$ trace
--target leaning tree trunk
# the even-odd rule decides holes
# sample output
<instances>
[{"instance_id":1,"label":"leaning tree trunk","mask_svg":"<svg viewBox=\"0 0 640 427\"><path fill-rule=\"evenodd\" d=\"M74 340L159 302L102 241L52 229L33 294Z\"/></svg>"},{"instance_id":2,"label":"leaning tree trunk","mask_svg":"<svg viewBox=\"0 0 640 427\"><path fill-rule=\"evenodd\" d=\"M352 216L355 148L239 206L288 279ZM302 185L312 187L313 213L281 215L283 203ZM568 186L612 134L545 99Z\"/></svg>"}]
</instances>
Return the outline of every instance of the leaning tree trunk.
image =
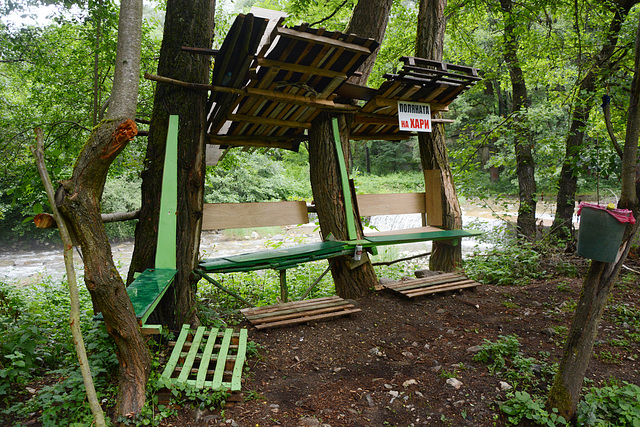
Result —
<instances>
[{"instance_id":1,"label":"leaning tree trunk","mask_svg":"<svg viewBox=\"0 0 640 427\"><path fill-rule=\"evenodd\" d=\"M431 133L418 133L418 140L422 167L424 171L437 171L441 185L440 189L442 218L427 218L428 224L436 224L447 230L458 229L462 228L462 215L455 189L447 152L443 125L435 124ZM421 0L420 4L416 42L416 56L421 58L442 61L444 37L446 22L444 11L447 4L446 0ZM432 252L429 262L429 270L453 271L461 265L462 261L461 245L453 245L443 241L433 241L432 246Z\"/></svg>"},{"instance_id":2,"label":"leaning tree trunk","mask_svg":"<svg viewBox=\"0 0 640 427\"><path fill-rule=\"evenodd\" d=\"M322 235L326 237L330 234L339 239L348 239L345 219L344 200L340 184L340 178L332 129L332 117L323 113L314 120L309 135L310 180L319 218ZM377 277L367 255L363 253L364 260L362 264L352 269L349 257L340 257L335 259L331 270L337 294L345 298L356 298L368 294L377 281ZM355 34L361 37L371 38L382 42L388 21L392 0L360 0L355 8L346 32ZM349 79L349 83L365 85L373 67L377 53L376 49L358 70L361 74ZM343 114L335 115L339 121L340 133L345 159L349 159L349 127L348 120ZM359 224L358 237L362 238L362 230Z\"/></svg>"},{"instance_id":3,"label":"leaning tree trunk","mask_svg":"<svg viewBox=\"0 0 640 427\"><path fill-rule=\"evenodd\" d=\"M145 403L145 390L150 370L150 355L140 332L134 310L122 280L117 271L111 253L111 249L101 217L100 203L109 167L117 156L138 131L134 122L139 82L142 14L142 0L122 0L120 8L116 60L113 85L107 119L96 127L76 161L71 179L63 181L56 194L56 203L63 214L68 218L82 248L85 271L85 283L91 295L95 312L103 314L107 332L115 341L120 373L116 415L138 414Z\"/></svg>"},{"instance_id":4,"label":"leaning tree trunk","mask_svg":"<svg viewBox=\"0 0 640 427\"><path fill-rule=\"evenodd\" d=\"M565 156L558 184L558 191L556 203L556 213L552 228L553 233L560 238L568 238L572 236L573 226L573 216L575 208L575 196L577 189L578 174L575 167L575 160L579 155L582 148L585 132L591 109L594 103L594 96L599 82L610 74L612 65L616 62L612 57L615 52L619 35L622 25L632 7L638 0L624 0L616 8L609 27L607 38L600 51L593 59L593 64L581 82L577 94L577 101L573 111L571 123L566 140Z\"/></svg>"},{"instance_id":5,"label":"leaning tree trunk","mask_svg":"<svg viewBox=\"0 0 640 427\"><path fill-rule=\"evenodd\" d=\"M328 144L327 141L334 141L332 126L332 117L326 113L322 113L313 121L309 136L310 178L322 235L324 239L330 234L339 240L349 240L346 225L346 215L355 215L355 211L346 212L344 195L342 191L340 173L335 144ZM356 298L364 296L372 289L376 282L376 275L366 253L362 253L363 260L356 268L351 268L353 261L351 256L343 256L334 259L331 270L337 294L344 298ZM346 159L348 151L348 131L344 115L338 116L343 153ZM361 224L356 220L358 239L363 237Z\"/></svg>"},{"instance_id":6,"label":"leaning tree trunk","mask_svg":"<svg viewBox=\"0 0 640 427\"><path fill-rule=\"evenodd\" d=\"M504 59L509 71L512 86L514 119L515 149L519 187L519 206L517 222L518 234L530 238L534 238L536 233L536 223L535 219L536 205L535 165L532 152L532 139L525 115L528 104L528 95L524 76L517 53L519 47L516 24L516 18L513 13L513 0L500 0L501 7L505 21L504 34Z\"/></svg>"},{"instance_id":7,"label":"leaning tree trunk","mask_svg":"<svg viewBox=\"0 0 640 427\"><path fill-rule=\"evenodd\" d=\"M153 267L157 241L157 231L163 171L165 147L169 115L179 114L178 155L178 189L177 252L176 260L178 272L175 279L173 289L166 294L154 313L154 321L174 328L183 323L196 324L195 297L197 279L192 273L198 259L202 218L205 169L205 127L207 96L205 91L194 90L164 83L157 83L142 183L142 205L139 223L136 228L135 245L128 281L132 282L134 273ZM168 0L167 5L164 32L157 73L162 76L195 83L207 83L210 75L210 57L182 51L181 46L208 48L212 45L215 5L215 0Z\"/></svg>"},{"instance_id":8,"label":"leaning tree trunk","mask_svg":"<svg viewBox=\"0 0 640 427\"><path fill-rule=\"evenodd\" d=\"M637 222L633 225L628 225L615 263L592 262L583 287L561 361L548 397L547 408L557 408L560 414L568 420L574 419L585 374L592 352L599 325L609 294L627 256L640 223ZM621 196L618 207L632 210L636 220L640 212L640 205L638 201L636 174L636 160L640 127L640 23L636 32L634 75L631 87L630 104L627 117L627 126L622 163Z\"/></svg>"}]
</instances>

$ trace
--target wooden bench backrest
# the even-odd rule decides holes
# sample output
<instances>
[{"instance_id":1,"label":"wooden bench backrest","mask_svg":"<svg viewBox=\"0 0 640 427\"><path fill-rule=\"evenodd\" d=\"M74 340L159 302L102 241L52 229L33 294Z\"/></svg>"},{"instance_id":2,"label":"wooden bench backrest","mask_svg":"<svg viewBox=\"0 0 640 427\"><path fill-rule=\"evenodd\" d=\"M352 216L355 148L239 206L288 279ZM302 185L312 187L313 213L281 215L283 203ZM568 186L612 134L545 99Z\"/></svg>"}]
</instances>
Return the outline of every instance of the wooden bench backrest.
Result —
<instances>
[{"instance_id":1,"label":"wooden bench backrest","mask_svg":"<svg viewBox=\"0 0 640 427\"><path fill-rule=\"evenodd\" d=\"M378 215L390 215L420 213L426 213L426 208L425 193L391 193L387 194L357 194L357 202L360 215L364 217Z\"/></svg>"},{"instance_id":2,"label":"wooden bench backrest","mask_svg":"<svg viewBox=\"0 0 640 427\"><path fill-rule=\"evenodd\" d=\"M307 207L305 201L279 201L277 202L236 203L226 203L204 204L203 230L264 227L273 226L283 226L301 224L305 224L309 222ZM379 215L413 214L418 213L423 214L427 213L427 202L425 193L390 193L388 194L357 194L357 200L358 208L361 216L365 217Z\"/></svg>"},{"instance_id":3,"label":"wooden bench backrest","mask_svg":"<svg viewBox=\"0 0 640 427\"><path fill-rule=\"evenodd\" d=\"M298 224L305 224L309 222L306 204L304 201L280 201L276 202L236 203L227 203L205 204L203 214L203 222L202 229L206 230L263 227L272 226L284 226Z\"/></svg>"}]
</instances>

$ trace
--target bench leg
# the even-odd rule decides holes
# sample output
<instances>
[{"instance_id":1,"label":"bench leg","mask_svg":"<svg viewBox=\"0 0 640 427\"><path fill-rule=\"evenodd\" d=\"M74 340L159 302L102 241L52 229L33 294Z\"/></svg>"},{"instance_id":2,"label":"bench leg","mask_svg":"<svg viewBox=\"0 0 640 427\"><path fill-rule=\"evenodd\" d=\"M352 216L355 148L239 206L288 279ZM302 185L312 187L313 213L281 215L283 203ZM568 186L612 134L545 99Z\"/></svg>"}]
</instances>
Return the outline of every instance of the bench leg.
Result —
<instances>
[{"instance_id":1,"label":"bench leg","mask_svg":"<svg viewBox=\"0 0 640 427\"><path fill-rule=\"evenodd\" d=\"M286 269L282 269L284 270L279 270L280 280L280 284L281 298L282 302L288 302L288 289L286 281Z\"/></svg>"}]
</instances>

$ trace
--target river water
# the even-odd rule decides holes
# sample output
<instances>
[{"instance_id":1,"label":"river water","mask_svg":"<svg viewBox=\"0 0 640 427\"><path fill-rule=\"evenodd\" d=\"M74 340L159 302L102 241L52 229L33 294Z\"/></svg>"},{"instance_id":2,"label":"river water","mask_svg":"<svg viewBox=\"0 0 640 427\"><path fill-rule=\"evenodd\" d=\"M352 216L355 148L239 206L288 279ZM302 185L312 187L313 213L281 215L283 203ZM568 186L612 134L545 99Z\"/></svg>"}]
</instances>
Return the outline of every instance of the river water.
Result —
<instances>
[{"instance_id":1,"label":"river water","mask_svg":"<svg viewBox=\"0 0 640 427\"><path fill-rule=\"evenodd\" d=\"M206 232L202 235L201 248L201 258L210 258L268 249L282 242L283 246L288 246L320 240L317 230L317 225L309 224L303 226L285 227L271 235L262 235L254 231L246 235L231 235L226 233ZM61 247L59 248L0 252L0 281L21 286L25 286L45 280L59 281L65 274L65 267ZM469 203L462 203L464 228L486 231L500 227L505 227L505 220L515 221L515 206L488 207ZM397 230L422 226L420 214L371 217L370 225L379 231ZM112 243L112 252L115 264L122 275L126 276L133 250L133 241ZM393 255L400 258L430 251L431 242L422 242L394 246ZM474 238L462 239L463 255L479 250L485 249L489 246ZM543 210L538 217L548 225L554 212ZM74 264L77 271L81 276L83 264L77 251L74 255Z\"/></svg>"}]
</instances>

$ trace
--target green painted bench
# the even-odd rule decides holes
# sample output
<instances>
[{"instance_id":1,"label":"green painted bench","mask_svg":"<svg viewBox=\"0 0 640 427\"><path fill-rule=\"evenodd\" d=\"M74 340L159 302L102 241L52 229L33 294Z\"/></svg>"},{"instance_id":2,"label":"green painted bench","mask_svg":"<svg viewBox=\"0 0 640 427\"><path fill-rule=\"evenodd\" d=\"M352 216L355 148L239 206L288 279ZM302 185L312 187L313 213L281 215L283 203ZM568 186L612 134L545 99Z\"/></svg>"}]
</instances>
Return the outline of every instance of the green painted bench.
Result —
<instances>
[{"instance_id":1,"label":"green painted bench","mask_svg":"<svg viewBox=\"0 0 640 427\"><path fill-rule=\"evenodd\" d=\"M353 255L358 244L375 253L377 246L392 245L425 241L446 241L452 244L458 244L461 238L472 237L482 233L464 230L444 230L435 226L442 216L439 212L440 180L439 175L430 171L425 174L426 187L432 190L424 193L373 194L357 195L353 201L335 120L334 120L334 132L336 148L341 175L341 182L347 212L351 212L355 203L360 216L420 213L423 218L423 227L406 230L368 234L362 239L357 239L355 220L354 215L346 215L349 240L343 241L328 241L299 245L289 248L254 252L201 260L195 272L222 290L250 305L247 301L224 287L208 274L217 273L243 272L267 269L274 269L280 272L281 299L286 302L288 297L286 281L286 270L308 262L333 258L344 255ZM299 201L279 202L204 204L203 230L238 228L246 228L300 224L305 224L309 222L308 208L305 202Z\"/></svg>"}]
</instances>

